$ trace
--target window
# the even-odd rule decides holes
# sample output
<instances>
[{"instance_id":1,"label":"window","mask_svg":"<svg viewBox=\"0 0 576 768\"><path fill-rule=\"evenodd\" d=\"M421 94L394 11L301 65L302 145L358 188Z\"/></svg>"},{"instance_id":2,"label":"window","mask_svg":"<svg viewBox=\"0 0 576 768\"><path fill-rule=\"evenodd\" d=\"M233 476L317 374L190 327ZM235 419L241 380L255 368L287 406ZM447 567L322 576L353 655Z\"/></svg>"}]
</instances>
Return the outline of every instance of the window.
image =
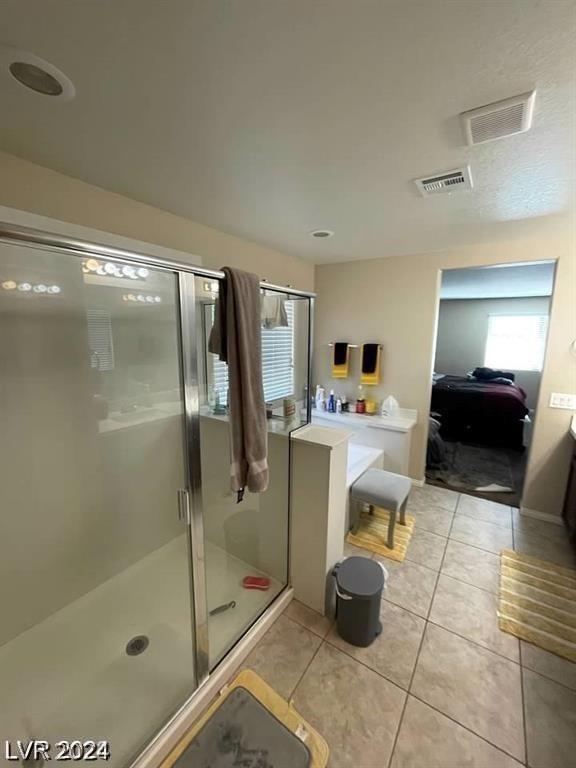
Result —
<instances>
[{"instance_id":1,"label":"window","mask_svg":"<svg viewBox=\"0 0 576 768\"><path fill-rule=\"evenodd\" d=\"M86 311L87 319L87 324L88 342L90 350L90 366L100 371L113 371L115 366L112 326L110 313L105 309L88 308Z\"/></svg>"},{"instance_id":2,"label":"window","mask_svg":"<svg viewBox=\"0 0 576 768\"><path fill-rule=\"evenodd\" d=\"M544 357L548 322L548 315L489 315L488 322L488 332L485 353L484 365L496 369L538 371L542 370Z\"/></svg>"},{"instance_id":3,"label":"window","mask_svg":"<svg viewBox=\"0 0 576 768\"><path fill-rule=\"evenodd\" d=\"M294 302L286 301L285 305L288 321L288 327L282 327L274 329L262 329L262 361L264 394L266 402L277 400L294 395ZM227 403L228 383L228 370L227 365L218 359L216 355L209 354L208 366L212 368L209 378L209 388L217 389L220 395L220 403ZM209 328L212 324L214 309L213 304L211 308Z\"/></svg>"}]
</instances>

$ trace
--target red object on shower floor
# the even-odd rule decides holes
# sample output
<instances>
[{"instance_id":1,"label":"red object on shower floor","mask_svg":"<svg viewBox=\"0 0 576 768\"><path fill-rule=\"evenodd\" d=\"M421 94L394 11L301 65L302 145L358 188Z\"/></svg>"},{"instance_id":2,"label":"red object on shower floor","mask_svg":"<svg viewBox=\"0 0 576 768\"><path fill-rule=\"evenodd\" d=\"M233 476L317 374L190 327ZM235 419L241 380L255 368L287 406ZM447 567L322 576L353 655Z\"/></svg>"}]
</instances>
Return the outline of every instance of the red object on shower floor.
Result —
<instances>
[{"instance_id":1,"label":"red object on shower floor","mask_svg":"<svg viewBox=\"0 0 576 768\"><path fill-rule=\"evenodd\" d=\"M270 588L270 579L266 577L256 576L247 576L243 578L242 584L244 588L249 589L255 589L264 591Z\"/></svg>"}]
</instances>

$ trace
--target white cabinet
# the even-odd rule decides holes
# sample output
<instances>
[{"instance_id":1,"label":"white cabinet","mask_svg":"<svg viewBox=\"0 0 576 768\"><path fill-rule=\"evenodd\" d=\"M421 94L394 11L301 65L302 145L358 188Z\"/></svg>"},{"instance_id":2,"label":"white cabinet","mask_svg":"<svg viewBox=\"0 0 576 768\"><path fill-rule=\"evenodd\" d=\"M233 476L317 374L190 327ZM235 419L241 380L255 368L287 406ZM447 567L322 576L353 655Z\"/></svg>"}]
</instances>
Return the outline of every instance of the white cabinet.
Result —
<instances>
[{"instance_id":1,"label":"white cabinet","mask_svg":"<svg viewBox=\"0 0 576 768\"><path fill-rule=\"evenodd\" d=\"M347 430L351 432L350 443L377 448L384 452L383 468L396 473L409 476L409 467L411 438L413 429L417 421L417 411L410 409L399 409L398 414L394 416L383 416L346 413L334 414L323 411L313 411L312 423L321 426L329 426Z\"/></svg>"}]
</instances>

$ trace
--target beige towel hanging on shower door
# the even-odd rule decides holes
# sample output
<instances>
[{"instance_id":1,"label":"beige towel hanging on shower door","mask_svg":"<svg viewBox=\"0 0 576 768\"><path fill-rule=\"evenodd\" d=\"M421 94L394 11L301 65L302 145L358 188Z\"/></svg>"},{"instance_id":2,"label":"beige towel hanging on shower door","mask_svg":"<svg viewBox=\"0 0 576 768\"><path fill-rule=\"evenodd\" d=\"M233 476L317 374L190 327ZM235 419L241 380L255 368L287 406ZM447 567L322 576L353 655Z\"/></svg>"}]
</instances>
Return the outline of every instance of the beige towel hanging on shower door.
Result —
<instances>
[{"instance_id":1,"label":"beige towel hanging on shower door","mask_svg":"<svg viewBox=\"0 0 576 768\"><path fill-rule=\"evenodd\" d=\"M267 424L262 377L260 285L258 275L223 266L225 277L215 314L215 322L210 336L209 349L228 363L229 393L228 401L231 444L231 488L238 493L238 502L242 499L243 492L246 487L252 492L266 491L268 484L267 441Z\"/></svg>"}]
</instances>

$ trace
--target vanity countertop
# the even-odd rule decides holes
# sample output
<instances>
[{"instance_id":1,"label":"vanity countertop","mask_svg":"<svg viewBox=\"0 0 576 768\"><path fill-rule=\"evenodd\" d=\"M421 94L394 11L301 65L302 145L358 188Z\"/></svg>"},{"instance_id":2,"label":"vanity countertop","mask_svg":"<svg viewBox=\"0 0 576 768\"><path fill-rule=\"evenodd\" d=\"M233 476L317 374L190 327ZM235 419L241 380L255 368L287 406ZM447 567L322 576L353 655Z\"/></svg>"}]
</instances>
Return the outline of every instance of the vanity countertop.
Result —
<instances>
[{"instance_id":1,"label":"vanity countertop","mask_svg":"<svg viewBox=\"0 0 576 768\"><path fill-rule=\"evenodd\" d=\"M347 442L351 436L350 432L339 429L328 428L312 424L308 424L294 432L291 436L291 440L323 447L330 450L344 442Z\"/></svg>"},{"instance_id":2,"label":"vanity countertop","mask_svg":"<svg viewBox=\"0 0 576 768\"><path fill-rule=\"evenodd\" d=\"M369 427L378 429L404 432L408 432L417 424L417 411L412 409L404 409L400 408L395 416L386 416L350 413L332 413L325 411L312 410L312 422L320 423L324 424L330 422L354 429Z\"/></svg>"},{"instance_id":3,"label":"vanity countertop","mask_svg":"<svg viewBox=\"0 0 576 768\"><path fill-rule=\"evenodd\" d=\"M364 472L372 467L377 467L381 468L384 455L384 450L359 444L350 443L348 447L347 477L346 484L348 490L352 485Z\"/></svg>"},{"instance_id":4,"label":"vanity countertop","mask_svg":"<svg viewBox=\"0 0 576 768\"><path fill-rule=\"evenodd\" d=\"M180 401L157 403L148 407L141 406L127 412L115 411L110 411L106 419L99 421L99 434L105 434L136 427L179 416L181 417L183 413L183 407Z\"/></svg>"},{"instance_id":5,"label":"vanity countertop","mask_svg":"<svg viewBox=\"0 0 576 768\"><path fill-rule=\"evenodd\" d=\"M158 403L150 407L139 407L125 413L118 411L111 411L106 419L99 421L99 433L105 434L149 424L170 418L178 417L184 418L183 405L181 401ZM267 433L273 435L289 436L291 432L303 426L303 422L298 419L290 422L280 417L274 417L267 420ZM200 409L200 417L228 424L228 414L219 415L213 414L210 408L203 405Z\"/></svg>"},{"instance_id":6,"label":"vanity countertop","mask_svg":"<svg viewBox=\"0 0 576 768\"><path fill-rule=\"evenodd\" d=\"M291 421L286 420L281 417L276 416L267 420L267 431L269 435L289 436L294 431L306 426L306 423L297 418ZM209 407L202 406L200 409L200 417L211 420L217 421L228 424L229 418L227 414L214 414Z\"/></svg>"}]
</instances>

